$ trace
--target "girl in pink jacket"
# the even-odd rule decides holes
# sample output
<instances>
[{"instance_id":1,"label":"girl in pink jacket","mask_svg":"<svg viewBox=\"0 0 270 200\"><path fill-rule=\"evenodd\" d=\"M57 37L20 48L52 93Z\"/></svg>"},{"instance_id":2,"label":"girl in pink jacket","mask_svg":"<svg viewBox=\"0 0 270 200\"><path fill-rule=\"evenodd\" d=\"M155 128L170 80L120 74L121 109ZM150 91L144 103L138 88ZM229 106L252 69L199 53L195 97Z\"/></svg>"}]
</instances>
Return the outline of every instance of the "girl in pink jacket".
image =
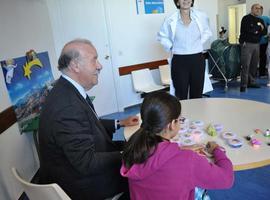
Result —
<instances>
[{"instance_id":1,"label":"girl in pink jacket","mask_svg":"<svg viewBox=\"0 0 270 200\"><path fill-rule=\"evenodd\" d=\"M210 189L223 189L232 187L234 179L232 164L225 154L217 144L213 142L208 143L208 152L214 155L214 163L210 163L206 158L190 150L178 148L178 144L169 142L178 132L180 128L179 118L181 111L181 105L177 98L164 92L158 92L147 96L144 100L141 109L141 115L142 121L141 128L131 136L123 152L123 163L120 171L122 176L127 177L129 182L130 196L132 200L187 200L194 200L194 195L195 187Z\"/></svg>"}]
</instances>

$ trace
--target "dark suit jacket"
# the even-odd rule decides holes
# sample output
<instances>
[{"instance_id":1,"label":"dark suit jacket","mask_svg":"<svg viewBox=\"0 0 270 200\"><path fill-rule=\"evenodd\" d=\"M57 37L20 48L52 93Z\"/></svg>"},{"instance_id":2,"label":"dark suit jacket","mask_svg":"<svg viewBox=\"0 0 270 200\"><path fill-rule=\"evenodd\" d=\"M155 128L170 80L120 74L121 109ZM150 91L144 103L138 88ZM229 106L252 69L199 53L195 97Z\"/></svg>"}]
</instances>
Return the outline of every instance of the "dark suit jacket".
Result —
<instances>
[{"instance_id":1,"label":"dark suit jacket","mask_svg":"<svg viewBox=\"0 0 270 200\"><path fill-rule=\"evenodd\" d=\"M102 199L113 196L127 188L127 180L120 176L121 156L118 146L112 142L112 134L115 129L114 124L114 120L98 120L86 101L72 84L62 77L57 82L52 90L49 94L43 107L40 118L39 134L40 154L40 170L42 183L58 183L72 199Z\"/></svg>"}]
</instances>

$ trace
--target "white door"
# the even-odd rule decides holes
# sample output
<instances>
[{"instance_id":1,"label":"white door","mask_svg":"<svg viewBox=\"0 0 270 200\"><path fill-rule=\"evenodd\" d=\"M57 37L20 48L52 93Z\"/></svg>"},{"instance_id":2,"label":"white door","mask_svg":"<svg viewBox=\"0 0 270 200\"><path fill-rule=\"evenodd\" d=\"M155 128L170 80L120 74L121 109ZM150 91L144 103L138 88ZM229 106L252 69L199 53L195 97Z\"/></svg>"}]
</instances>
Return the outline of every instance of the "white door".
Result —
<instances>
[{"instance_id":1,"label":"white door","mask_svg":"<svg viewBox=\"0 0 270 200\"><path fill-rule=\"evenodd\" d=\"M100 63L104 66L99 77L99 83L87 93L91 96L96 96L93 102L98 115L104 115L119 111L118 110L115 83L111 61L109 42L104 10L104 5L102 0L47 0L48 7L53 31L56 51L57 56L59 56L61 49L66 42L76 38L87 38L93 43L97 50Z\"/></svg>"},{"instance_id":2,"label":"white door","mask_svg":"<svg viewBox=\"0 0 270 200\"><path fill-rule=\"evenodd\" d=\"M229 41L232 45L233 44L237 43L236 27L236 8L234 7L229 7L228 9L229 25L229 29L228 31Z\"/></svg>"},{"instance_id":3,"label":"white door","mask_svg":"<svg viewBox=\"0 0 270 200\"><path fill-rule=\"evenodd\" d=\"M241 21L244 15L246 15L246 4L237 4L239 5L228 6L228 23L229 21L228 30L229 42L233 44L238 43L239 38L240 34Z\"/></svg>"}]
</instances>

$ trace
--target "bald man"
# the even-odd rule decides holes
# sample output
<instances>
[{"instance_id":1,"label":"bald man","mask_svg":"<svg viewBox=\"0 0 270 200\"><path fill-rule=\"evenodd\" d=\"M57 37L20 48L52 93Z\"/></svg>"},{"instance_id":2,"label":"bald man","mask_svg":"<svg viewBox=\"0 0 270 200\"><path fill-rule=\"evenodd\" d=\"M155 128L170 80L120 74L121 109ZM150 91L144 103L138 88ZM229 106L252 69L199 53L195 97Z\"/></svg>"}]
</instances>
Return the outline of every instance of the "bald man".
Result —
<instances>
[{"instance_id":1,"label":"bald man","mask_svg":"<svg viewBox=\"0 0 270 200\"><path fill-rule=\"evenodd\" d=\"M134 116L116 122L115 120L103 120L99 119L89 98L86 92L95 86L98 82L98 77L102 67L98 60L98 56L95 48L90 41L83 39L78 39L70 42L65 45L58 61L58 67L62 74L47 98L40 117L39 135L40 153L40 161L41 183L58 183L73 200L96 200L112 197L119 193L123 192L127 195L122 195L123 199L128 199L128 187L127 180L120 176L121 152L123 145L112 141L112 135L116 128L122 126L130 126L138 124L138 118Z\"/></svg>"},{"instance_id":2,"label":"bald man","mask_svg":"<svg viewBox=\"0 0 270 200\"><path fill-rule=\"evenodd\" d=\"M251 13L243 17L241 23L240 33L240 37L239 41L241 46L241 63L242 67L241 72L241 77L240 92L245 92L247 87L256 88L261 87L256 83L257 67L259 63L260 41L261 36L267 34L267 30L264 26L263 20L258 17L261 13L261 4L253 4L251 8Z\"/></svg>"}]
</instances>

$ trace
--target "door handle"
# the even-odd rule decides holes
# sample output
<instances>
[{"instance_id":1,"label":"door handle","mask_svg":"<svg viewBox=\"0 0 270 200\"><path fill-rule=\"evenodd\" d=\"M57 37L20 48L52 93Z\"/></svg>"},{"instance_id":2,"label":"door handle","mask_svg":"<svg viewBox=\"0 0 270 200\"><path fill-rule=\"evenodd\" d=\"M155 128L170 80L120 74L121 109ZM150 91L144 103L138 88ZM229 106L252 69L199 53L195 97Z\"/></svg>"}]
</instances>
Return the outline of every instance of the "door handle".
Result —
<instances>
[{"instance_id":1,"label":"door handle","mask_svg":"<svg viewBox=\"0 0 270 200\"><path fill-rule=\"evenodd\" d=\"M107 54L104 58L107 60L110 58L109 54L108 56Z\"/></svg>"}]
</instances>

